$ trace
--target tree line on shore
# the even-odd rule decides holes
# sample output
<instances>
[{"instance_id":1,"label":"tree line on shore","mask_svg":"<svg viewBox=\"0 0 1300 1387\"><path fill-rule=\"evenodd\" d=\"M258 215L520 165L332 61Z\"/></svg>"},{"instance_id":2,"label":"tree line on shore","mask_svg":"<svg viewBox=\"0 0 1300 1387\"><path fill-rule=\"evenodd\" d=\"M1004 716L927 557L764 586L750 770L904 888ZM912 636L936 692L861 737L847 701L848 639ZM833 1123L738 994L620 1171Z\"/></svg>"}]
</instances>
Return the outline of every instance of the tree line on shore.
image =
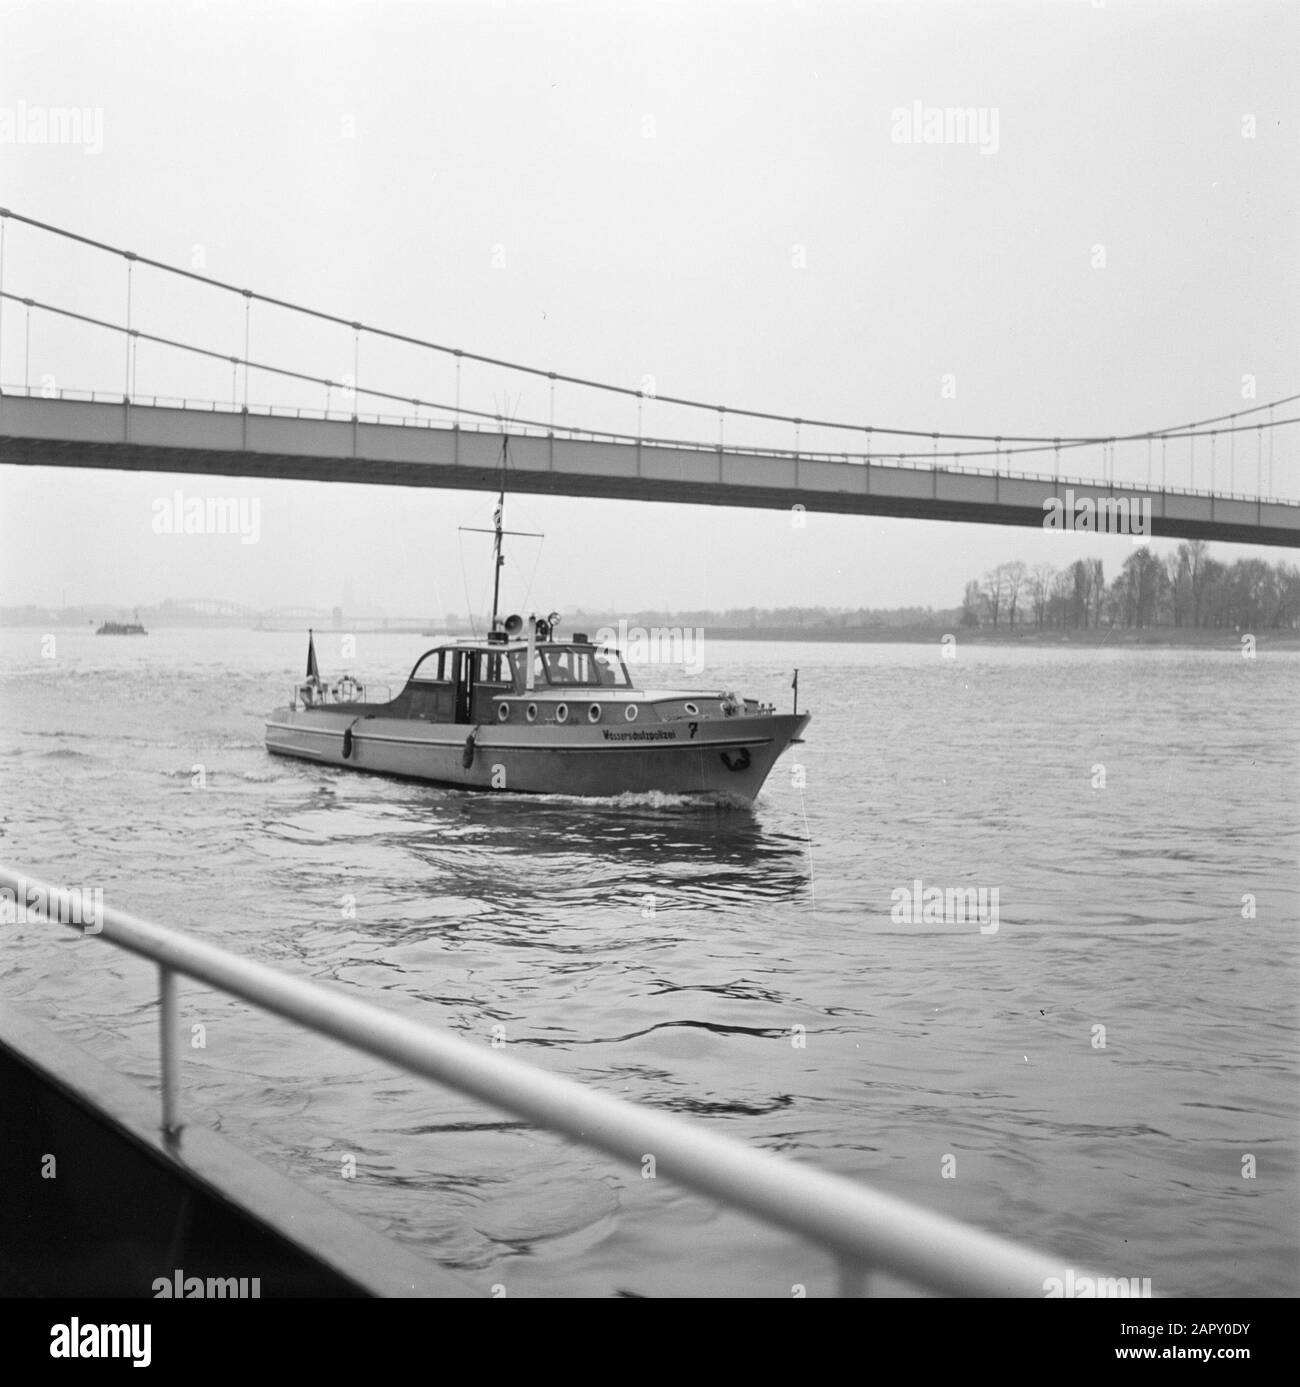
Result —
<instances>
[{"instance_id":1,"label":"tree line on shore","mask_svg":"<svg viewBox=\"0 0 1300 1387\"><path fill-rule=\"evenodd\" d=\"M1131 553L1114 579L1107 585L1101 558L1080 559L1060 569L1049 563L1007 562L967 582L959 617L963 628L1032 626L1042 628L1135 627L1192 627L1271 630L1300 629L1300 567L1280 561L1272 564L1253 556L1227 565L1210 555L1205 540L1182 542L1176 551L1161 559L1145 545Z\"/></svg>"},{"instance_id":2,"label":"tree line on shore","mask_svg":"<svg viewBox=\"0 0 1300 1387\"><path fill-rule=\"evenodd\" d=\"M1211 556L1205 541L1186 541L1163 560L1144 546L1133 551L1108 585L1100 558L1080 559L1059 569L1049 563L1008 562L967 583L961 607L938 610L917 606L888 609L803 606L717 610L611 612L580 609L563 615L564 629L593 633L604 627L688 627L737 635L747 631L850 633L912 633L980 628L998 632L1033 628L1170 627L1300 631L1300 568L1250 557L1227 565ZM102 619L107 608L41 608L32 606L0 608L0 626L81 625ZM250 616L244 609L206 617L191 605L168 602L144 609L144 624L248 624ZM465 617L452 614L424 620L440 632L470 629ZM477 629L486 629L486 618L480 616Z\"/></svg>"}]
</instances>

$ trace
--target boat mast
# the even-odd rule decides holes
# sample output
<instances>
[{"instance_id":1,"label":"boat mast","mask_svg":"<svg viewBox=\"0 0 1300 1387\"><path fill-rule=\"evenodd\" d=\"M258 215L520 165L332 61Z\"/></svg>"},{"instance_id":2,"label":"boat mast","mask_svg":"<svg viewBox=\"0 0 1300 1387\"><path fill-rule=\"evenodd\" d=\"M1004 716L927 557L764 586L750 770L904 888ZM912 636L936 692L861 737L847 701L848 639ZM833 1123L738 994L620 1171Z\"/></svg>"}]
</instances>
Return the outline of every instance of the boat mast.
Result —
<instances>
[{"instance_id":1,"label":"boat mast","mask_svg":"<svg viewBox=\"0 0 1300 1387\"><path fill-rule=\"evenodd\" d=\"M508 451L508 436L503 435L501 466L501 477L498 503L494 515L494 586L490 630L496 630L498 621L500 576L504 561L502 550L504 491Z\"/></svg>"},{"instance_id":2,"label":"boat mast","mask_svg":"<svg viewBox=\"0 0 1300 1387\"><path fill-rule=\"evenodd\" d=\"M494 516L494 584L490 630L496 630L498 621L500 576L504 560L502 552L504 491L502 486Z\"/></svg>"},{"instance_id":3,"label":"boat mast","mask_svg":"<svg viewBox=\"0 0 1300 1387\"><path fill-rule=\"evenodd\" d=\"M503 527L503 518L508 439L503 438L502 459L502 471L498 503L495 511L493 528L488 530L477 527L460 527L461 532L488 533L493 535L494 578L492 607L491 630L496 630L498 625L499 609L500 574L504 564L503 537L506 533L516 536L544 538L539 532L505 531Z\"/></svg>"}]
</instances>

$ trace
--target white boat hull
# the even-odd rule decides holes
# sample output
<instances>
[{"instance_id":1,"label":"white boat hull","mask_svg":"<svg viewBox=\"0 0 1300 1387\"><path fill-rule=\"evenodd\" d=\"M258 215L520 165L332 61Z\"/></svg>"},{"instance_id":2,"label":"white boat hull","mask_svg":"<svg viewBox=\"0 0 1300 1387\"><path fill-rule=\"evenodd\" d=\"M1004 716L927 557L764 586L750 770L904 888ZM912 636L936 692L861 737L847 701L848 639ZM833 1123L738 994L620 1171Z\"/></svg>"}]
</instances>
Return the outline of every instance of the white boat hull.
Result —
<instances>
[{"instance_id":1,"label":"white boat hull","mask_svg":"<svg viewBox=\"0 0 1300 1387\"><path fill-rule=\"evenodd\" d=\"M781 752L801 735L811 715L766 713L712 720L660 722L651 725L457 724L385 717L346 708L284 708L277 708L267 721L266 744L270 752L330 765L472 789L601 797L657 791L670 794L728 796L752 802Z\"/></svg>"}]
</instances>

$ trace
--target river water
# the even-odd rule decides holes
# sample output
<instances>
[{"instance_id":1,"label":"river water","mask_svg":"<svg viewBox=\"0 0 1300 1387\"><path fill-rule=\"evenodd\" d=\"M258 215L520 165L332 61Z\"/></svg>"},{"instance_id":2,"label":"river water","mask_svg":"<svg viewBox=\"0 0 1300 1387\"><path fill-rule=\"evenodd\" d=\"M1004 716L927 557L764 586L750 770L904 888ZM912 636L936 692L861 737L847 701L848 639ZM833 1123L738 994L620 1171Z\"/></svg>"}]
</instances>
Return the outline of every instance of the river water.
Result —
<instances>
[{"instance_id":1,"label":"river water","mask_svg":"<svg viewBox=\"0 0 1300 1387\"><path fill-rule=\"evenodd\" d=\"M465 794L268 757L262 719L286 694L306 655L301 635L165 629L140 638L0 631L0 861L39 877L104 890L106 902L468 1038L550 1070L905 1198L1113 1276L1150 1277L1155 1295L1295 1295L1300 1289L1297 1069L1300 652L966 647L712 642L701 680L788 707L791 668L800 667L800 704L814 712L805 744L782 757L753 809L636 798L617 802ZM186 1118L210 1124L333 1201L479 1286L513 1295L830 1293L831 1263L802 1242L221 997L185 983L181 1016L203 1047L184 1050ZM156 1084L155 974L146 965L55 925L5 925L0 993L146 1084ZM985 923L909 916L899 902L925 888L985 888ZM397 686L427 640L360 635L356 670ZM323 673L342 670L330 636L319 643Z\"/></svg>"}]
</instances>

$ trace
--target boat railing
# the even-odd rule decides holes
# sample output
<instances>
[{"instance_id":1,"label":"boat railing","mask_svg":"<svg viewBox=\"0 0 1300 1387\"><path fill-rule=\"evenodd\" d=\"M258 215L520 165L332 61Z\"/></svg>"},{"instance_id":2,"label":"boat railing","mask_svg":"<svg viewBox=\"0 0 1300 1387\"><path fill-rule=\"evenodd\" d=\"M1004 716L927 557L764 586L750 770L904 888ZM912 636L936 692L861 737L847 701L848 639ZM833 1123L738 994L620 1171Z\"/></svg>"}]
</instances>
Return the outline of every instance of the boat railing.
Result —
<instances>
[{"instance_id":1,"label":"boat railing","mask_svg":"<svg viewBox=\"0 0 1300 1387\"><path fill-rule=\"evenodd\" d=\"M392 702L391 684L375 682L365 683L354 679L349 683L347 676L335 682L306 680L294 685L289 696L289 707L294 711L301 711L307 708L340 707L362 702L379 704Z\"/></svg>"},{"instance_id":2,"label":"boat railing","mask_svg":"<svg viewBox=\"0 0 1300 1387\"><path fill-rule=\"evenodd\" d=\"M641 1168L815 1244L837 1264L840 1295L865 1296L874 1277L885 1276L937 1294L1044 1297L1052 1285L1065 1286L1069 1264L832 1174L756 1149L678 1117L638 1106L380 1008L102 904L97 894L93 910L80 892L55 887L0 865L0 888L25 916L66 925L147 960L158 968L161 1127L172 1144L182 1141L179 978L191 978L345 1045Z\"/></svg>"}]
</instances>

